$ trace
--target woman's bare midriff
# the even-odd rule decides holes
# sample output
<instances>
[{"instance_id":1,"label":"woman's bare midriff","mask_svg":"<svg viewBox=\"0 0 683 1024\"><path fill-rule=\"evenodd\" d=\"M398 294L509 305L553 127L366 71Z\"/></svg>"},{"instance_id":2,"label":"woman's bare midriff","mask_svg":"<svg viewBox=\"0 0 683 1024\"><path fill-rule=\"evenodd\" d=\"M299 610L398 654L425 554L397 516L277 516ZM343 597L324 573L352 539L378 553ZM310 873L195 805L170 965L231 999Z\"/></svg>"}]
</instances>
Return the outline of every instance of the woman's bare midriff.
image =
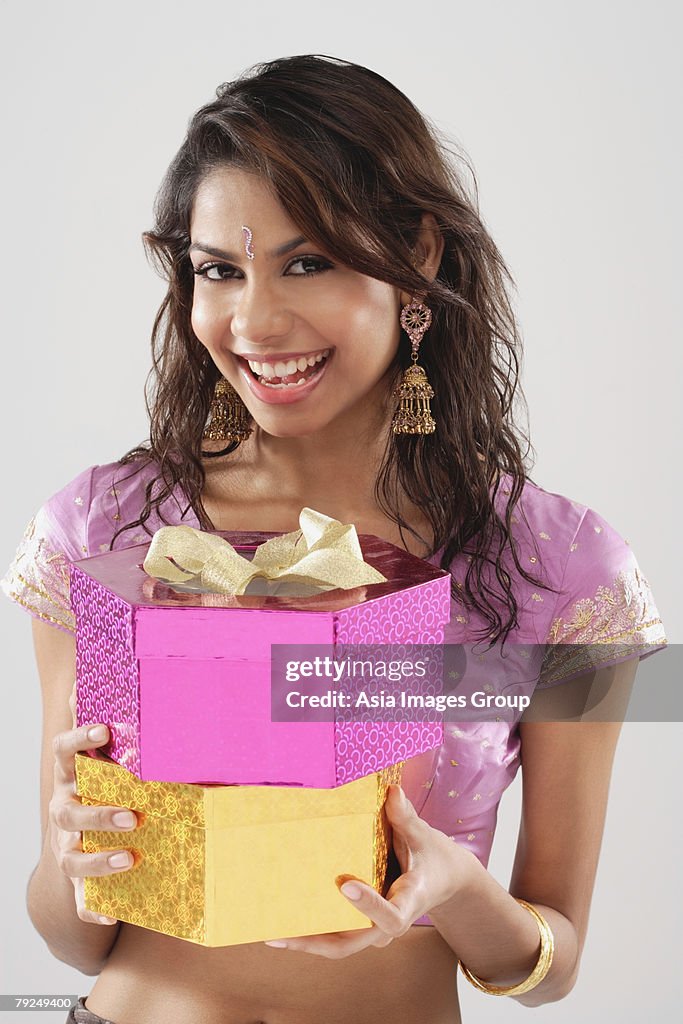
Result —
<instances>
[{"instance_id":1,"label":"woman's bare midriff","mask_svg":"<svg viewBox=\"0 0 683 1024\"><path fill-rule=\"evenodd\" d=\"M286 949L273 949L261 943L210 949L124 923L112 951L86 1002L89 1009L116 1024L283 1024L375 1024L379 1021L400 1024L459 1024L460 1016L456 984L457 957L433 927L415 926L384 948L369 948L350 957L334 960Z\"/></svg>"}]
</instances>

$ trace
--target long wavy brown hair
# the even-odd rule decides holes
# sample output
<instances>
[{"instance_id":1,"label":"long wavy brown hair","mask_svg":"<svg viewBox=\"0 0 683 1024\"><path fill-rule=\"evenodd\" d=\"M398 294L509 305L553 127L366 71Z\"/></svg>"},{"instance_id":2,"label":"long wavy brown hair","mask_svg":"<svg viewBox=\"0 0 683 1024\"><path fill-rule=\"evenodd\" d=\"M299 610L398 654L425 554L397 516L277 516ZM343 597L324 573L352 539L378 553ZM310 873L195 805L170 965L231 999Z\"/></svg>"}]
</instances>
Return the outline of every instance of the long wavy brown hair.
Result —
<instances>
[{"instance_id":1,"label":"long wavy brown hair","mask_svg":"<svg viewBox=\"0 0 683 1024\"><path fill-rule=\"evenodd\" d=\"M143 527L150 514L180 486L204 530L214 528L202 504L206 459L214 455L201 449L218 370L191 327L194 275L188 253L193 202L202 179L221 166L252 170L267 179L300 232L346 266L408 292L423 294L433 313L433 322L419 353L435 393L432 403L437 433L425 436L390 435L374 489L378 505L400 528L415 532L399 513L401 492L423 511L433 529L432 553L444 547L440 565L447 570L461 550L470 556L464 581L453 582L453 596L466 608L477 608L489 624L484 636L494 642L517 626L517 602L503 556L508 547L520 575L537 586L553 589L527 573L519 561L511 529L512 515L528 476L531 442L514 420L525 404L518 382L522 345L507 290L515 284L480 216L476 178L468 160L453 142L444 140L404 94L377 73L356 64L326 56L302 55L261 63L216 89L216 97L192 116L185 139L167 171L155 200L153 229L143 233L146 252L169 286L155 319L152 334L152 366L145 393L150 422L150 439L124 454L120 464L153 462L159 471L147 486L141 516L116 532ZM436 280L428 282L414 267L414 247L424 211L433 213L446 244ZM397 378L410 361L410 341L402 331L395 366ZM503 473L509 474L508 500L502 517L494 504ZM471 192L460 168L465 168L472 182Z\"/></svg>"}]
</instances>

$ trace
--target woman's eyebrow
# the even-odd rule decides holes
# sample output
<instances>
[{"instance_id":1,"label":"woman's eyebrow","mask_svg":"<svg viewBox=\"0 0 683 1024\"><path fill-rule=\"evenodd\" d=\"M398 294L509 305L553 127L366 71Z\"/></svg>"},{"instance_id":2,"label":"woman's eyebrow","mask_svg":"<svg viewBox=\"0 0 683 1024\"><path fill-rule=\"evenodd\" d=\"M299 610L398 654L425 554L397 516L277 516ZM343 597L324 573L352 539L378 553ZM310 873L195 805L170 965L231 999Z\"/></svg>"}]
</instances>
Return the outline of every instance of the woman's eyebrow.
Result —
<instances>
[{"instance_id":1,"label":"woman's eyebrow","mask_svg":"<svg viewBox=\"0 0 683 1024\"><path fill-rule=\"evenodd\" d=\"M193 242L189 248L188 253L199 250L215 257L234 262L238 261L241 257L216 247L200 242ZM304 236L298 236L273 250L267 254L268 258L276 258L285 255L307 240Z\"/></svg>"}]
</instances>

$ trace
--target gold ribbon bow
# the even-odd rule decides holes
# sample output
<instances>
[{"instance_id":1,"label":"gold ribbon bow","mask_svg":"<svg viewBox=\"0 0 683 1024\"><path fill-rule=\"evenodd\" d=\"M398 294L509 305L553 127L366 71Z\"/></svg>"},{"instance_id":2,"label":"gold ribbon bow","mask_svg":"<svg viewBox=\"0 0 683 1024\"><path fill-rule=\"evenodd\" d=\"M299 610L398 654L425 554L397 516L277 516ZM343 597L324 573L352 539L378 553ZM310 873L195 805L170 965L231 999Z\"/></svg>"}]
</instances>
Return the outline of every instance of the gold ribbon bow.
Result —
<instances>
[{"instance_id":1,"label":"gold ribbon bow","mask_svg":"<svg viewBox=\"0 0 683 1024\"><path fill-rule=\"evenodd\" d=\"M299 516L300 530L269 539L257 548L251 561L241 556L228 541L216 535L183 525L162 527L155 532L142 567L149 575L164 582L189 585L205 591L237 595L244 594L251 581L258 578L285 584L291 594L290 584L301 591L300 596L336 588L349 589L362 585L386 582L386 577L364 561L355 526L344 524L310 508L303 508Z\"/></svg>"}]
</instances>

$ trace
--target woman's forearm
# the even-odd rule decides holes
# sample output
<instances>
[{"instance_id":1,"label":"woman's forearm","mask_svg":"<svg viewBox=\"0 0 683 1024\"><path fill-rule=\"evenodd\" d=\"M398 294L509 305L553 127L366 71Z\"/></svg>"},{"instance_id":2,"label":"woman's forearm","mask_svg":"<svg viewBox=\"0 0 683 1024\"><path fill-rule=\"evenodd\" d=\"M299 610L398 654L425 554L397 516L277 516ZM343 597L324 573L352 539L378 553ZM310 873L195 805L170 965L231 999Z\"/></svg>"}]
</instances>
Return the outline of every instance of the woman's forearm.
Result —
<instances>
[{"instance_id":1,"label":"woman's forearm","mask_svg":"<svg viewBox=\"0 0 683 1024\"><path fill-rule=\"evenodd\" d=\"M116 940L120 925L99 925L82 921L77 913L73 883L59 868L51 848L48 831L40 860L29 881L27 892L27 907L32 922L54 956L87 975L95 975L100 972Z\"/></svg>"},{"instance_id":2,"label":"woman's forearm","mask_svg":"<svg viewBox=\"0 0 683 1024\"><path fill-rule=\"evenodd\" d=\"M450 899L428 913L437 930L471 972L483 981L502 986L518 984L530 974L536 964L540 950L539 929L532 915L472 856L470 883L462 888ZM537 1006L563 998L573 987L578 967L578 946L576 930L565 916L552 908L536 903L526 894L520 894L544 916L553 932L555 948L552 965L546 977L530 992L513 998L526 1006Z\"/></svg>"}]
</instances>

